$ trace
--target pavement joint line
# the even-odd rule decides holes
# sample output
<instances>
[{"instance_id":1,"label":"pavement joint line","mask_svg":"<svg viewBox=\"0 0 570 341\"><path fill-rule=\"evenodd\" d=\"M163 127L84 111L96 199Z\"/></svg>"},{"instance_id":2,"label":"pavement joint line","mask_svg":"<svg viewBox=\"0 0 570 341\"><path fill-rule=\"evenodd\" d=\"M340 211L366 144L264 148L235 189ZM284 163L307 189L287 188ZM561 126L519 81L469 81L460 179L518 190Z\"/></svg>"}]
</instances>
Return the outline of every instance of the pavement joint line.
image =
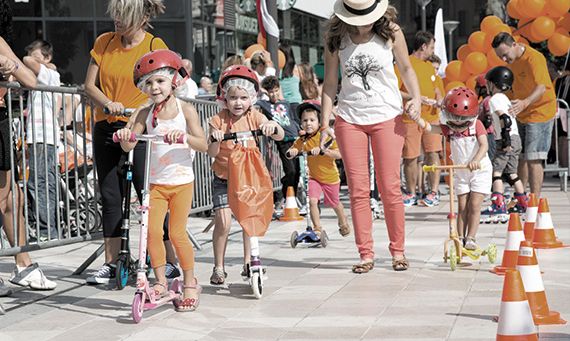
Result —
<instances>
[{"instance_id":1,"label":"pavement joint line","mask_svg":"<svg viewBox=\"0 0 570 341\"><path fill-rule=\"evenodd\" d=\"M9 308L5 309L6 312L14 311L18 309L23 308L31 304L40 302L49 298L57 296L64 293L67 293L80 287L86 285L85 283L81 284L78 283L77 285L69 287L69 288L61 290L61 291L54 292L51 294L37 298L25 303L19 304ZM21 291L25 289L22 289L18 291Z\"/></svg>"}]
</instances>

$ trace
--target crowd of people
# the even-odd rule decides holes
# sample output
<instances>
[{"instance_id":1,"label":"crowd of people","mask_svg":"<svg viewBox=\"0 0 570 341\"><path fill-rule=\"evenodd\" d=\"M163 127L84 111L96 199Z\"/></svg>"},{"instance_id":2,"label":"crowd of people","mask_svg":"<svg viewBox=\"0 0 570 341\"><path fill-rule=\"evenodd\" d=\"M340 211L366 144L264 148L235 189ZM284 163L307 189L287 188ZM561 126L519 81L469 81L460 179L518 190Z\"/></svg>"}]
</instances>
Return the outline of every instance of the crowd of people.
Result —
<instances>
[{"instance_id":1,"label":"crowd of people","mask_svg":"<svg viewBox=\"0 0 570 341\"><path fill-rule=\"evenodd\" d=\"M276 69L267 52L255 53L248 61L234 55L225 62L218 85L204 75L197 84L191 80L192 62L171 51L163 40L150 34L151 20L165 11L162 0L110 0L108 10L116 30L101 34L94 43L85 79L85 91L95 106L93 134L94 155L102 202L105 260L100 269L86 280L91 284L104 284L113 279L120 246L121 204L124 193L124 180L117 171L125 160L127 151L134 150L134 185L140 199L145 165L144 143L132 143L132 133L165 134L170 142L182 138L183 144L158 143L150 160L151 203L148 247L156 280L153 289L159 296L166 293L167 279L183 275L183 299L176 309L190 312L198 307L201 287L195 276L193 249L185 230L191 203L195 176L192 165L195 153L206 153L214 159L212 191L215 227L213 234L214 261L210 284L223 285L227 277L224 260L232 212L228 203L228 160L236 145L231 141L222 141L225 133L258 129L275 140L283 168L282 189L274 197L276 211L281 209L288 187L298 188L301 171L297 153L309 153L308 203L316 233L321 231L318 204L324 194L324 204L334 209L342 237L354 232L359 261L352 266L353 273L364 274L374 269L375 255L370 197L370 176L375 177L385 216L393 270L404 271L410 266L405 254L405 208L413 205L438 206L440 174L430 174L425 187L420 165L439 165L442 154L442 137L450 142L452 163L468 166L454 175L459 207L458 231L466 249L477 250L476 233L480 222L512 211L525 212L528 189L539 196L543 180L543 167L550 145L556 99L544 56L530 46L515 42L512 36L502 32L492 39L494 51L509 67L495 67L479 77L477 93L467 88L455 88L446 94L437 70L441 61L434 54L435 37L429 32L416 33L411 55L401 28L397 23L397 12L387 1L363 0L337 0L325 33L324 78L320 83L309 63L296 64L290 46L280 46L287 60L282 70ZM0 73L32 88L35 84L59 85L59 75L52 59L54 54L48 42L36 41L29 45L23 63L0 38ZM16 207L12 207L11 168L8 150L7 110L3 105L0 129L2 147L0 208L9 242L14 245L13 231L26 236L19 186ZM57 285L46 277L26 252L16 255L16 268L10 282L36 289L53 289ZM202 128L198 114L191 103L180 100L214 93L221 110ZM28 139L38 157L55 167L55 160L49 160L55 137L37 129ZM352 227L339 199L340 181L336 160L342 159L349 192ZM244 275L248 276L252 248L244 231ZM504 181L514 188L513 205L506 204ZM48 103L32 93L33 108L40 103L58 108L61 103ZM40 181L51 183L53 175L36 170ZM56 225L39 214L43 230ZM491 194L491 207L482 209L484 198ZM368 163L372 152L375 174L370 174ZM0 279L0 296L10 292ZM136 109L130 118L124 113L127 108ZM121 141L120 145L112 141L114 133ZM401 182L401 164L406 185ZM40 207L48 206L37 197ZM36 112L52 112L39 107Z\"/></svg>"}]
</instances>

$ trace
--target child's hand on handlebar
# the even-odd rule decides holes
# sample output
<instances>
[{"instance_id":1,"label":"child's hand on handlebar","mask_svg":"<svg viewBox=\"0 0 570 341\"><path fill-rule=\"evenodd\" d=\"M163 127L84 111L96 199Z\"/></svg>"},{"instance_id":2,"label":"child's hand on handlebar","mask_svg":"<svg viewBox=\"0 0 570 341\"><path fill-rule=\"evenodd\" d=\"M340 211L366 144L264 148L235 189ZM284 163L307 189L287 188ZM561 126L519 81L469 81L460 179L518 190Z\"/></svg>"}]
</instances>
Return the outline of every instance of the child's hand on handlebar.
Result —
<instances>
[{"instance_id":1,"label":"child's hand on handlebar","mask_svg":"<svg viewBox=\"0 0 570 341\"><path fill-rule=\"evenodd\" d=\"M222 141L224 137L224 133L220 130L217 130L215 129L210 132L210 141L212 141L214 143L220 142Z\"/></svg>"},{"instance_id":2,"label":"child's hand on handlebar","mask_svg":"<svg viewBox=\"0 0 570 341\"><path fill-rule=\"evenodd\" d=\"M321 148L320 147L316 147L314 148L310 151L310 154L314 156L315 156L320 154L321 150Z\"/></svg>"},{"instance_id":3,"label":"child's hand on handlebar","mask_svg":"<svg viewBox=\"0 0 570 341\"><path fill-rule=\"evenodd\" d=\"M174 129L169 131L168 131L164 138L165 142L166 142L169 144L176 143L180 139L184 137L185 137L186 134L187 133L181 130Z\"/></svg>"},{"instance_id":4,"label":"child's hand on handlebar","mask_svg":"<svg viewBox=\"0 0 570 341\"><path fill-rule=\"evenodd\" d=\"M287 151L286 155L287 153L288 158L292 159L293 158L297 156L299 152L299 150L295 148L291 148Z\"/></svg>"},{"instance_id":5,"label":"child's hand on handlebar","mask_svg":"<svg viewBox=\"0 0 570 341\"><path fill-rule=\"evenodd\" d=\"M120 129L115 132L116 137L119 142L132 142L132 136L133 134L130 128L125 127L125 128Z\"/></svg>"},{"instance_id":6,"label":"child's hand on handlebar","mask_svg":"<svg viewBox=\"0 0 570 341\"><path fill-rule=\"evenodd\" d=\"M274 121L269 121L260 125L260 130L262 131L263 135L268 136L274 135L277 127L280 126Z\"/></svg>"},{"instance_id":7,"label":"child's hand on handlebar","mask_svg":"<svg viewBox=\"0 0 570 341\"><path fill-rule=\"evenodd\" d=\"M480 161L474 160L473 160L469 162L468 165L469 170L472 171L480 169L481 167Z\"/></svg>"},{"instance_id":8,"label":"child's hand on handlebar","mask_svg":"<svg viewBox=\"0 0 570 341\"><path fill-rule=\"evenodd\" d=\"M107 109L110 115L121 115L124 113L125 109L122 103L118 102L112 102L108 103L103 107Z\"/></svg>"}]
</instances>

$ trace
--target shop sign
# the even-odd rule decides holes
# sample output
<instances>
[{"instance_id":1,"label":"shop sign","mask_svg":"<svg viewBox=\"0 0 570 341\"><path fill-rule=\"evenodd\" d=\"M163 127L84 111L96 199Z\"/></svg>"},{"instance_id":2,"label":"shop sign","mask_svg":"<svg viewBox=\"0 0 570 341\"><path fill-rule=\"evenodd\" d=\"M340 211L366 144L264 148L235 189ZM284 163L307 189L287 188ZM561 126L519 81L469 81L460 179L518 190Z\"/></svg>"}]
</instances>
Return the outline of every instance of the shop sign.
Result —
<instances>
[{"instance_id":1,"label":"shop sign","mask_svg":"<svg viewBox=\"0 0 570 341\"><path fill-rule=\"evenodd\" d=\"M250 17L241 15L236 13L236 29L239 31L256 34L258 33L258 25L257 18Z\"/></svg>"}]
</instances>

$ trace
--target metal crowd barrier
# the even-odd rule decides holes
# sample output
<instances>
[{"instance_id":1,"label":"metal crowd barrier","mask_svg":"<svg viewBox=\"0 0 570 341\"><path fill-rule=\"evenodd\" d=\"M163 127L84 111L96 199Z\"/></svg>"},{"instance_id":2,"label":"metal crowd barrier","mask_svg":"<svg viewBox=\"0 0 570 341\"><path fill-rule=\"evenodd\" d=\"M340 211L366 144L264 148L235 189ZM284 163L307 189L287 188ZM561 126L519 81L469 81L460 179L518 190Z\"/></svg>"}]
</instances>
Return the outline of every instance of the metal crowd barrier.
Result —
<instances>
[{"instance_id":1,"label":"metal crowd barrier","mask_svg":"<svg viewBox=\"0 0 570 341\"><path fill-rule=\"evenodd\" d=\"M570 105L564 100L558 97L557 104L560 109L554 119L553 125L552 138L553 136L551 149L554 149L555 155L555 160L550 163L547 162L544 169L544 173L558 173L560 180L560 187L562 191L567 192L568 186L568 177L570 169L569 163L570 157L570 137L568 133L570 129ZM562 124L562 120L566 120L566 139L560 139L561 135L558 124L559 119ZM563 143L566 143L565 153L567 158L564 165L561 159L562 156L561 149ZM566 111L566 117L560 114L561 110Z\"/></svg>"}]
</instances>

